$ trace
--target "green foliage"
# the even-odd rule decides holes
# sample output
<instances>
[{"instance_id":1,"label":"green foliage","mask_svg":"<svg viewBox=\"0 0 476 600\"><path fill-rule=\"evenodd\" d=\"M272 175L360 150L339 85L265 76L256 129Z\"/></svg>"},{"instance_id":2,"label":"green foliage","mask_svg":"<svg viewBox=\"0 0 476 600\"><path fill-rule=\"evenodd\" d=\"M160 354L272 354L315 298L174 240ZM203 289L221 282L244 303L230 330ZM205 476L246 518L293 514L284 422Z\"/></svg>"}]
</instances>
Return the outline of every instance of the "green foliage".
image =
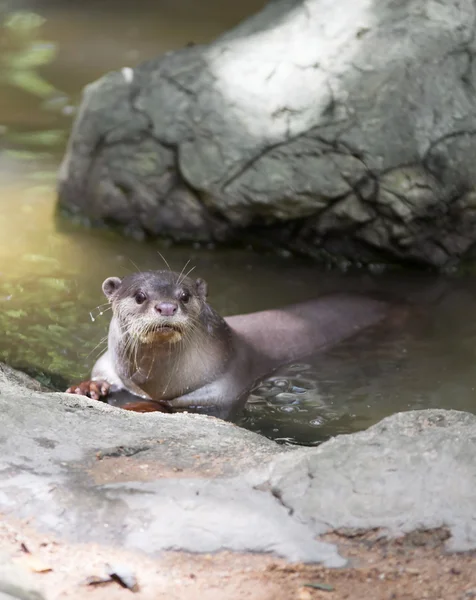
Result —
<instances>
[{"instance_id":1,"label":"green foliage","mask_svg":"<svg viewBox=\"0 0 476 600\"><path fill-rule=\"evenodd\" d=\"M50 84L42 77L30 69L16 70L16 66L8 65L8 56L3 59L7 62L7 67L4 74L4 78L9 84L22 89L27 92L40 97L47 97L56 92L56 88Z\"/></svg>"},{"instance_id":2,"label":"green foliage","mask_svg":"<svg viewBox=\"0 0 476 600\"><path fill-rule=\"evenodd\" d=\"M4 137L10 142L22 145L30 146L43 147L54 146L62 143L65 138L65 132L62 130L47 130L43 131L18 133L9 133Z\"/></svg>"},{"instance_id":3,"label":"green foliage","mask_svg":"<svg viewBox=\"0 0 476 600\"><path fill-rule=\"evenodd\" d=\"M10 54L8 61L9 64L12 69L25 70L49 64L56 57L56 49L54 44L46 42L32 42L22 51Z\"/></svg>"},{"instance_id":4,"label":"green foliage","mask_svg":"<svg viewBox=\"0 0 476 600\"><path fill-rule=\"evenodd\" d=\"M104 348L100 341L104 336L108 325L108 319L92 323L88 314L91 307L90 295L86 292L80 291L73 294L71 290L71 280L55 276L55 269L51 269L51 276L32 277L28 280L11 278L0 283L0 359L14 366L27 366L52 373L69 381L80 379L87 374L95 360ZM44 264L51 268L52 264L48 261Z\"/></svg>"},{"instance_id":5,"label":"green foliage","mask_svg":"<svg viewBox=\"0 0 476 600\"><path fill-rule=\"evenodd\" d=\"M39 28L46 20L38 14L26 11L18 11L8 14L5 20L4 27L14 32L22 35L29 34L34 30Z\"/></svg>"},{"instance_id":6,"label":"green foliage","mask_svg":"<svg viewBox=\"0 0 476 600\"><path fill-rule=\"evenodd\" d=\"M15 160L24 161L29 161L38 160L42 158L48 158L48 155L42 155L37 152L33 152L25 150L10 149L6 149L4 152L5 156Z\"/></svg>"},{"instance_id":7,"label":"green foliage","mask_svg":"<svg viewBox=\"0 0 476 600\"><path fill-rule=\"evenodd\" d=\"M8 14L1 26L6 42L7 51L2 52L0 59L1 74L0 79L13 86L20 88L33 95L43 98L48 98L57 93L56 88L37 72L37 68L50 64L55 58L57 50L55 43L39 39L40 29L46 19L35 13L23 11L19 11Z\"/></svg>"}]
</instances>

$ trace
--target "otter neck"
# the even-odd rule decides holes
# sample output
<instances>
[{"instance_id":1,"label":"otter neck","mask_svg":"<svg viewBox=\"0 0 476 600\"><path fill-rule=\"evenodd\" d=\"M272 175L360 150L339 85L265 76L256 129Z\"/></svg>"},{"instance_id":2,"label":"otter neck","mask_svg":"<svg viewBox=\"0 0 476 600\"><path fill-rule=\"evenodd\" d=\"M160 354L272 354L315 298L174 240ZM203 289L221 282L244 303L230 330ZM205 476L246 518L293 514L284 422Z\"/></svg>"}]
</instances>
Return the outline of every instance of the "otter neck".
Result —
<instances>
[{"instance_id":1,"label":"otter neck","mask_svg":"<svg viewBox=\"0 0 476 600\"><path fill-rule=\"evenodd\" d=\"M198 319L186 326L179 341L154 341L150 343L143 343L127 334L127 325L120 323L118 317L113 317L116 321L115 332L110 333L110 347L119 359L121 370L119 374L124 381L130 381L155 400L172 399L192 391L217 378L225 369L231 354L233 342L231 330L224 320L209 305L205 305Z\"/></svg>"}]
</instances>

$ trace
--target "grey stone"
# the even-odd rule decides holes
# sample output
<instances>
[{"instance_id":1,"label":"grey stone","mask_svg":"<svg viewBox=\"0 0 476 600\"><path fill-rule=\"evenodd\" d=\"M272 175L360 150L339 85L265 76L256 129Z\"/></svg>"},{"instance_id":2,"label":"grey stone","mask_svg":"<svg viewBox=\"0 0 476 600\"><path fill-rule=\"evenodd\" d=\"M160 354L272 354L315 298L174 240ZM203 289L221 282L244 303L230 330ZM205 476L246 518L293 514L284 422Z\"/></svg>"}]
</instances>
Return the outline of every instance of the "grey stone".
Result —
<instances>
[{"instance_id":1,"label":"grey stone","mask_svg":"<svg viewBox=\"0 0 476 600\"><path fill-rule=\"evenodd\" d=\"M476 240L476 211L470 197L476 192L476 179L472 159L475 150L476 82L475 39L476 6L472 0L408 0L404 2L357 0L335 3L322 0L277 0L208 46L195 46L171 52L136 67L109 74L86 88L59 176L60 205L91 220L113 221L130 230L182 240L209 240L254 239L255 227L266 228L268 243L335 260L366 262L391 259L447 267L470 252Z\"/></svg>"},{"instance_id":2,"label":"grey stone","mask_svg":"<svg viewBox=\"0 0 476 600\"><path fill-rule=\"evenodd\" d=\"M387 418L365 431L350 435L338 436L318 448L278 458L270 466L271 472L265 483L280 500L297 518L311 525L316 533L343 528L365 529L382 528L390 535L399 535L416 530L446 527L452 532L446 547L451 550L464 551L476 548L476 522L474 518L474 507L476 500L476 416L458 411L425 410L400 413Z\"/></svg>"},{"instance_id":3,"label":"grey stone","mask_svg":"<svg viewBox=\"0 0 476 600\"><path fill-rule=\"evenodd\" d=\"M80 397L40 392L17 373L3 366L0 370L0 410L3 418L0 436L0 510L4 516L26 519L41 532L52 532L66 540L85 543L96 542L153 554L166 550L209 552L223 550L273 553L293 561L321 562L332 567L345 564L334 546L320 541L317 536L331 530L380 528L389 535L398 535L415 530L445 527L452 533L447 545L450 550L476 549L476 527L473 516L476 497L476 417L463 412L438 410L418 411L393 415L364 432L335 438L316 448L286 449L255 434L209 416L187 414L131 413Z\"/></svg>"},{"instance_id":4,"label":"grey stone","mask_svg":"<svg viewBox=\"0 0 476 600\"><path fill-rule=\"evenodd\" d=\"M38 392L18 385L11 369L4 367L0 370L0 411L2 418L0 441L0 509L4 514L33 519L38 530L55 533L75 542L98 542L154 553L167 549L208 552L224 549L255 552L272 552L296 561L322 561L332 566L344 563L332 545L316 541L313 532L304 524L289 517L288 512L271 494L254 489L244 476L252 469L260 468L283 450L276 443L212 417L185 414L167 415L157 413L145 415L130 413L82 397Z\"/></svg>"}]
</instances>

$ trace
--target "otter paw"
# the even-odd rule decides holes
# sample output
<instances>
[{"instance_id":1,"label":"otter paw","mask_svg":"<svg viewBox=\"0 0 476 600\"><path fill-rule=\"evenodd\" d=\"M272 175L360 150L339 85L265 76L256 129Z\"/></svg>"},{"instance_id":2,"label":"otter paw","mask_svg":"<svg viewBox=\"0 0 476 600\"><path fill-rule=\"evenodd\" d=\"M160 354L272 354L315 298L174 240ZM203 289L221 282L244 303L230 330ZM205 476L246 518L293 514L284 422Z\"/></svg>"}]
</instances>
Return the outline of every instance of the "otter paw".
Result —
<instances>
[{"instance_id":1,"label":"otter paw","mask_svg":"<svg viewBox=\"0 0 476 600\"><path fill-rule=\"evenodd\" d=\"M109 394L110 390L110 384L105 381L101 380L95 381L90 380L79 383L81 384L70 386L66 391L66 393L70 393L87 396L95 400L99 400L105 397Z\"/></svg>"},{"instance_id":2,"label":"otter paw","mask_svg":"<svg viewBox=\"0 0 476 600\"><path fill-rule=\"evenodd\" d=\"M171 407L166 404L158 402L153 401L149 401L141 400L143 401L132 402L125 404L121 407L122 409L137 412L143 413L148 412L157 412L172 413Z\"/></svg>"}]
</instances>

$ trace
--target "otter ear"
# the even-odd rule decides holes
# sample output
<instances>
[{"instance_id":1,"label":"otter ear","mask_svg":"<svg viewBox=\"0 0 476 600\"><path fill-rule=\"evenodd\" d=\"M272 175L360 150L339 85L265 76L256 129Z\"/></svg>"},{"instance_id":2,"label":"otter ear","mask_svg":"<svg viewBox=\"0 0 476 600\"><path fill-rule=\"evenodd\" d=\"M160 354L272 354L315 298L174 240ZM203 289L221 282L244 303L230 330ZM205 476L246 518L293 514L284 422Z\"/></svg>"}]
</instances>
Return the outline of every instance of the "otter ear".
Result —
<instances>
[{"instance_id":1,"label":"otter ear","mask_svg":"<svg viewBox=\"0 0 476 600\"><path fill-rule=\"evenodd\" d=\"M207 298L208 290L208 285L206 281L200 278L195 281L196 289L200 297L204 300Z\"/></svg>"},{"instance_id":2,"label":"otter ear","mask_svg":"<svg viewBox=\"0 0 476 600\"><path fill-rule=\"evenodd\" d=\"M117 277L110 277L105 280L102 285L102 290L106 297L110 300L115 292L117 291L123 281Z\"/></svg>"}]
</instances>

